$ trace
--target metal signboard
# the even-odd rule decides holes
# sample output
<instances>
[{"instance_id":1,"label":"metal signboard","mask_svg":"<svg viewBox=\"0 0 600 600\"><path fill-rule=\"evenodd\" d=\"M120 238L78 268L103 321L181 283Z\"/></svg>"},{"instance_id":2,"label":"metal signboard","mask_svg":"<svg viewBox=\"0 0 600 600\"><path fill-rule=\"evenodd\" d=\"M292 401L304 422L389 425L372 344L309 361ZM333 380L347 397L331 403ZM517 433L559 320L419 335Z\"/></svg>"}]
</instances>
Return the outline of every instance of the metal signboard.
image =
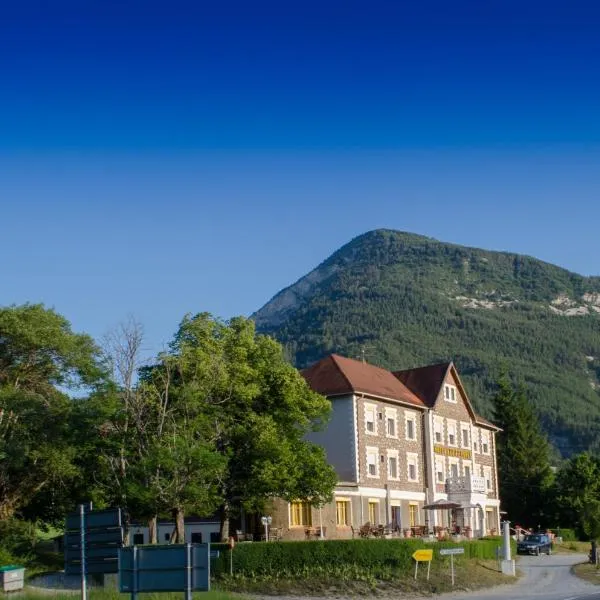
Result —
<instances>
[{"instance_id":1,"label":"metal signboard","mask_svg":"<svg viewBox=\"0 0 600 600\"><path fill-rule=\"evenodd\" d=\"M433 549L421 549L415 551L412 555L413 559L418 562L424 562L431 561L433 557Z\"/></svg>"},{"instance_id":2,"label":"metal signboard","mask_svg":"<svg viewBox=\"0 0 600 600\"><path fill-rule=\"evenodd\" d=\"M459 555L464 554L465 550L463 547L459 547L455 548L446 548L440 549L439 553L443 556L448 555Z\"/></svg>"},{"instance_id":3,"label":"metal signboard","mask_svg":"<svg viewBox=\"0 0 600 600\"><path fill-rule=\"evenodd\" d=\"M86 560L85 574L113 574L118 573L118 561L115 557L110 559L98 560L92 561ZM81 566L81 562L74 562L69 564L69 569L65 569L65 573L71 575L82 575Z\"/></svg>"},{"instance_id":4,"label":"metal signboard","mask_svg":"<svg viewBox=\"0 0 600 600\"><path fill-rule=\"evenodd\" d=\"M110 509L95 511L85 510L85 526L86 530L92 529L120 527L123 525L122 518L122 512L119 507L114 509ZM72 513L67 516L65 529L68 531L80 529L80 513Z\"/></svg>"},{"instance_id":5,"label":"metal signboard","mask_svg":"<svg viewBox=\"0 0 600 600\"><path fill-rule=\"evenodd\" d=\"M86 546L86 556L88 563L92 562L95 559L103 559L110 558L117 559L120 546L113 545L115 546L100 546L94 547ZM65 550L65 560L69 562L76 562L80 561L81 553L81 547L67 547Z\"/></svg>"},{"instance_id":6,"label":"metal signboard","mask_svg":"<svg viewBox=\"0 0 600 600\"><path fill-rule=\"evenodd\" d=\"M134 596L139 592L171 592L182 591L186 592L186 597L191 597L192 590L205 591L210 590L210 544L178 544L161 546L156 545L146 546L137 546L121 548L119 552L119 587L121 592L129 592Z\"/></svg>"},{"instance_id":7,"label":"metal signboard","mask_svg":"<svg viewBox=\"0 0 600 600\"><path fill-rule=\"evenodd\" d=\"M123 529L121 528L87 531L85 536L86 542L89 546L96 544L123 544ZM79 546L81 541L81 536L79 531L76 533L67 533L64 538L65 546Z\"/></svg>"},{"instance_id":8,"label":"metal signboard","mask_svg":"<svg viewBox=\"0 0 600 600\"><path fill-rule=\"evenodd\" d=\"M433 549L420 549L415 551L412 555L412 557L415 561L415 573L414 578L417 579L418 573L418 567L420 562L427 562L427 581L429 581L430 575L430 571L431 563L433 556Z\"/></svg>"},{"instance_id":9,"label":"metal signboard","mask_svg":"<svg viewBox=\"0 0 600 600\"><path fill-rule=\"evenodd\" d=\"M78 513L69 514L66 519L65 527L66 531L64 539L65 573L69 575L82 575L82 595L85 600L86 574L118 573L118 551L123 543L123 511L119 508L93 511L90 506L80 505Z\"/></svg>"},{"instance_id":10,"label":"metal signboard","mask_svg":"<svg viewBox=\"0 0 600 600\"><path fill-rule=\"evenodd\" d=\"M463 547L458 547L454 548L444 548L440 549L440 555L445 556L450 555L451 574L451 578L452 586L454 586L455 579L454 560L454 555L462 555L465 551Z\"/></svg>"}]
</instances>

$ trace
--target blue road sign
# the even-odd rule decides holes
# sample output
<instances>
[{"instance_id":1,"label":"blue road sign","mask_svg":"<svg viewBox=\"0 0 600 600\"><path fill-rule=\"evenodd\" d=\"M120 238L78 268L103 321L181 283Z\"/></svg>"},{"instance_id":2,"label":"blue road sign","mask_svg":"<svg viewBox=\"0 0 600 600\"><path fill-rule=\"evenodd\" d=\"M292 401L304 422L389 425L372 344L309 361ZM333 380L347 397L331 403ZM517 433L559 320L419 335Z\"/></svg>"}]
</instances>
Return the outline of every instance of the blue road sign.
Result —
<instances>
[{"instance_id":1,"label":"blue road sign","mask_svg":"<svg viewBox=\"0 0 600 600\"><path fill-rule=\"evenodd\" d=\"M205 591L210 590L210 544L178 544L174 545L164 545L138 546L121 548L119 552L119 583L120 591L135 594L139 592L169 592L183 591L191 593L192 590Z\"/></svg>"}]
</instances>

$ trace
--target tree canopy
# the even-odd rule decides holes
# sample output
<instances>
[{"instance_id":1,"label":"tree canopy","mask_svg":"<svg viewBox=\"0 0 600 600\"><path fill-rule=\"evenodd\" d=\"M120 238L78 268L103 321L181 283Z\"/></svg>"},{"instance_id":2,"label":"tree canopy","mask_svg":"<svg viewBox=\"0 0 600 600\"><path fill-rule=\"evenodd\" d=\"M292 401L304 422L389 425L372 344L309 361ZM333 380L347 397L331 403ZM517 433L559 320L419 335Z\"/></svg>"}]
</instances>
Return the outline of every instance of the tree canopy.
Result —
<instances>
[{"instance_id":1,"label":"tree canopy","mask_svg":"<svg viewBox=\"0 0 600 600\"><path fill-rule=\"evenodd\" d=\"M102 363L100 350L89 336L72 332L69 322L54 311L38 304L0 308L0 518L8 518L15 514L30 515L49 519L63 517L70 487L79 475L71 425L74 403L64 392L70 388L97 386L104 382L106 374Z\"/></svg>"}]
</instances>

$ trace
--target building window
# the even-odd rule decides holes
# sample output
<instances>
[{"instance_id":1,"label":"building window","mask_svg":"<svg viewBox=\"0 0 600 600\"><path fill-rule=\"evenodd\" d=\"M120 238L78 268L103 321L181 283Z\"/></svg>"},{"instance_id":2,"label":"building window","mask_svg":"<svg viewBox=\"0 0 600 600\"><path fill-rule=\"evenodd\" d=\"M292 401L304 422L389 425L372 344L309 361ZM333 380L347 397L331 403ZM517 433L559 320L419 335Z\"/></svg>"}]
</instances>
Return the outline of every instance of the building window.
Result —
<instances>
[{"instance_id":1,"label":"building window","mask_svg":"<svg viewBox=\"0 0 600 600\"><path fill-rule=\"evenodd\" d=\"M444 475L444 467L443 463L437 462L436 463L436 479L438 483L444 483L445 480Z\"/></svg>"},{"instance_id":2,"label":"building window","mask_svg":"<svg viewBox=\"0 0 600 600\"><path fill-rule=\"evenodd\" d=\"M350 526L350 499L336 499L336 524L339 526Z\"/></svg>"},{"instance_id":3,"label":"building window","mask_svg":"<svg viewBox=\"0 0 600 600\"><path fill-rule=\"evenodd\" d=\"M387 419L387 435L390 437L396 437L396 423L395 418L390 418L389 416Z\"/></svg>"},{"instance_id":4,"label":"building window","mask_svg":"<svg viewBox=\"0 0 600 600\"><path fill-rule=\"evenodd\" d=\"M388 456L388 474L390 479L398 479L398 460L397 456L391 455L393 456Z\"/></svg>"},{"instance_id":5,"label":"building window","mask_svg":"<svg viewBox=\"0 0 600 600\"><path fill-rule=\"evenodd\" d=\"M457 446L456 429L456 423L448 421L448 444L451 446Z\"/></svg>"},{"instance_id":6,"label":"building window","mask_svg":"<svg viewBox=\"0 0 600 600\"><path fill-rule=\"evenodd\" d=\"M412 414L407 414L405 418L406 428L406 440L416 440L416 417Z\"/></svg>"},{"instance_id":7,"label":"building window","mask_svg":"<svg viewBox=\"0 0 600 600\"><path fill-rule=\"evenodd\" d=\"M378 454L378 449L371 447L367 447L367 477L378 477L378 464L377 460Z\"/></svg>"},{"instance_id":8,"label":"building window","mask_svg":"<svg viewBox=\"0 0 600 600\"><path fill-rule=\"evenodd\" d=\"M311 508L308 502L292 502L290 505L290 523L292 527L299 526L312 526L312 521Z\"/></svg>"},{"instance_id":9,"label":"building window","mask_svg":"<svg viewBox=\"0 0 600 600\"><path fill-rule=\"evenodd\" d=\"M474 434L473 445L473 449L475 453L480 453L479 440L479 430L475 428Z\"/></svg>"},{"instance_id":10,"label":"building window","mask_svg":"<svg viewBox=\"0 0 600 600\"><path fill-rule=\"evenodd\" d=\"M457 400L456 387L452 385L446 384L444 387L444 396L445 400L451 402L455 403Z\"/></svg>"},{"instance_id":11,"label":"building window","mask_svg":"<svg viewBox=\"0 0 600 600\"><path fill-rule=\"evenodd\" d=\"M485 480L486 490L488 491L492 491L491 469L492 468L484 468L484 472L483 473Z\"/></svg>"},{"instance_id":12,"label":"building window","mask_svg":"<svg viewBox=\"0 0 600 600\"><path fill-rule=\"evenodd\" d=\"M410 503L409 506L409 522L411 527L414 527L418 525L419 517L419 513L418 504L414 503Z\"/></svg>"},{"instance_id":13,"label":"building window","mask_svg":"<svg viewBox=\"0 0 600 600\"><path fill-rule=\"evenodd\" d=\"M469 428L466 426L462 426L462 447L465 448L470 448L470 441Z\"/></svg>"},{"instance_id":14,"label":"building window","mask_svg":"<svg viewBox=\"0 0 600 600\"><path fill-rule=\"evenodd\" d=\"M418 457L416 454L408 453L407 456L407 473L409 481L418 481Z\"/></svg>"},{"instance_id":15,"label":"building window","mask_svg":"<svg viewBox=\"0 0 600 600\"><path fill-rule=\"evenodd\" d=\"M397 413L396 409L387 408L385 409L386 423L386 436L389 437L396 438L397 434L396 427Z\"/></svg>"},{"instance_id":16,"label":"building window","mask_svg":"<svg viewBox=\"0 0 600 600\"><path fill-rule=\"evenodd\" d=\"M442 424L437 418L434 422L434 434L435 442L442 445L443 441L442 428Z\"/></svg>"},{"instance_id":17,"label":"building window","mask_svg":"<svg viewBox=\"0 0 600 600\"><path fill-rule=\"evenodd\" d=\"M489 446L489 435L487 431L483 432L482 433L481 447L483 454L489 455L488 454L490 453Z\"/></svg>"},{"instance_id":18,"label":"building window","mask_svg":"<svg viewBox=\"0 0 600 600\"><path fill-rule=\"evenodd\" d=\"M133 535L133 544L136 545L143 545L144 543L144 534L142 533L137 533Z\"/></svg>"},{"instance_id":19,"label":"building window","mask_svg":"<svg viewBox=\"0 0 600 600\"><path fill-rule=\"evenodd\" d=\"M376 422L375 418L376 410L376 406L372 405L365 404L365 424L366 432L372 434L376 434Z\"/></svg>"},{"instance_id":20,"label":"building window","mask_svg":"<svg viewBox=\"0 0 600 600\"><path fill-rule=\"evenodd\" d=\"M459 474L459 467L458 463L451 463L449 466L449 473L452 478L458 478Z\"/></svg>"},{"instance_id":21,"label":"building window","mask_svg":"<svg viewBox=\"0 0 600 600\"><path fill-rule=\"evenodd\" d=\"M464 473L465 478L470 479L471 473L471 466L466 464L463 465Z\"/></svg>"},{"instance_id":22,"label":"building window","mask_svg":"<svg viewBox=\"0 0 600 600\"><path fill-rule=\"evenodd\" d=\"M202 533L200 532L193 532L191 535L191 543L196 543L201 544L202 542Z\"/></svg>"},{"instance_id":23,"label":"building window","mask_svg":"<svg viewBox=\"0 0 600 600\"><path fill-rule=\"evenodd\" d=\"M488 531L489 532L490 532L496 528L494 514L493 509L489 508L486 508L485 514L486 518L486 527Z\"/></svg>"},{"instance_id":24,"label":"building window","mask_svg":"<svg viewBox=\"0 0 600 600\"><path fill-rule=\"evenodd\" d=\"M369 500L368 507L369 518L369 522L373 525L377 525L379 522L379 501L375 500Z\"/></svg>"}]
</instances>

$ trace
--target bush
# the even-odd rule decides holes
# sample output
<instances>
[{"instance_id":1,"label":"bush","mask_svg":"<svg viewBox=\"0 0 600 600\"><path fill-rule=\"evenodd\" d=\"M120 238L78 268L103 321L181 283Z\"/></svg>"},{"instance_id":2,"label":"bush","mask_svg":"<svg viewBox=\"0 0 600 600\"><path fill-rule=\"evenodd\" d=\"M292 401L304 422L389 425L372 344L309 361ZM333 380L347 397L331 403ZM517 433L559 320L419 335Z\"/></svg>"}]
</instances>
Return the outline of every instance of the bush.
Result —
<instances>
[{"instance_id":1,"label":"bush","mask_svg":"<svg viewBox=\"0 0 600 600\"><path fill-rule=\"evenodd\" d=\"M465 554L454 559L495 559L499 544L498 540L481 540L459 543L445 542L428 544L421 540L371 540L353 540L307 541L238 544L233 551L233 565L234 573L239 576L302 577L309 575L323 575L332 576L365 570L375 574L385 572L410 572L414 567L412 556L415 550L422 548L430 548L434 550L434 560L443 560L448 558L439 556L439 549L460 546L465 549ZM210 549L220 550L220 556L211 562L213 574L218 577L229 574L229 551L225 545L213 544Z\"/></svg>"},{"instance_id":2,"label":"bush","mask_svg":"<svg viewBox=\"0 0 600 600\"><path fill-rule=\"evenodd\" d=\"M552 530L555 535L562 537L563 541L567 542L570 541L578 541L579 537L576 530L568 528L559 528Z\"/></svg>"},{"instance_id":3,"label":"bush","mask_svg":"<svg viewBox=\"0 0 600 600\"><path fill-rule=\"evenodd\" d=\"M9 519L4 521L0 521L0 548L2 551L0 558L3 565L10 561L6 557L12 557L14 562L16 556L20 562L28 560L33 554L37 540L37 529L35 524L29 522L16 519Z\"/></svg>"}]
</instances>

